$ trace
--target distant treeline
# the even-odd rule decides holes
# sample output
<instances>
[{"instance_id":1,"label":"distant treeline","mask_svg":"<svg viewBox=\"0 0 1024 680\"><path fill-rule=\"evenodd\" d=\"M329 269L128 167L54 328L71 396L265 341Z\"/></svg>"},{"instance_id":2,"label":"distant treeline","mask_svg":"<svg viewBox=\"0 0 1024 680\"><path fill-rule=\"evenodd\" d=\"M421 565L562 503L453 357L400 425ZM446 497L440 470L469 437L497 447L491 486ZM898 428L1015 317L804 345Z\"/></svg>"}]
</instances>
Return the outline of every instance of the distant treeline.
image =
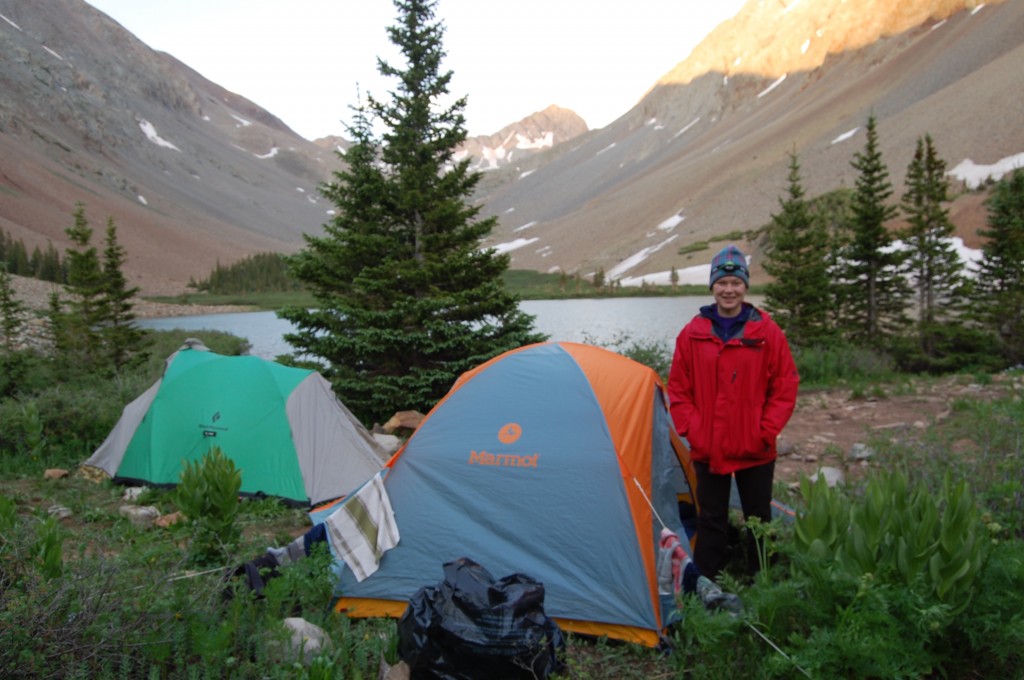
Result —
<instances>
[{"instance_id":1,"label":"distant treeline","mask_svg":"<svg viewBox=\"0 0 1024 680\"><path fill-rule=\"evenodd\" d=\"M67 284L67 267L53 243L49 241L45 252L36 246L30 255L23 240L13 238L7 231L0 231L0 260L5 266L9 274L39 279L63 284Z\"/></svg>"},{"instance_id":2,"label":"distant treeline","mask_svg":"<svg viewBox=\"0 0 1024 680\"><path fill-rule=\"evenodd\" d=\"M302 290L301 284L289 274L286 257L279 253L266 252L252 255L232 264L225 266L218 263L208 278L198 281L190 278L189 287L204 292L215 294L226 294L284 292Z\"/></svg>"}]
</instances>

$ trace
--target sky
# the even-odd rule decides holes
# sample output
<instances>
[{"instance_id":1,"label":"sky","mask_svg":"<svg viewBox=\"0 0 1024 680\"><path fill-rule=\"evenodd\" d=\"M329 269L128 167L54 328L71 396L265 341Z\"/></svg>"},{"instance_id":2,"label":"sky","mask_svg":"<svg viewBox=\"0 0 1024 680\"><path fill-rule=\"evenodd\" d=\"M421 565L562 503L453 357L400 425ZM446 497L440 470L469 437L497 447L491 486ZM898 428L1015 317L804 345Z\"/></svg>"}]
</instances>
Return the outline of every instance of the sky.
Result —
<instances>
[{"instance_id":1,"label":"sky","mask_svg":"<svg viewBox=\"0 0 1024 680\"><path fill-rule=\"evenodd\" d=\"M746 0L438 0L437 17L445 24L443 69L452 71L451 95L468 97L465 113L469 135L493 134L505 126L554 104L577 112L592 130L604 127L631 109L658 80L686 57L711 30L737 13ZM398 16L392 0L86 0L154 49L169 53L212 81L259 104L306 139L342 134L362 91L386 100L395 82L377 74L377 56L402 69L401 53L388 40L386 30Z\"/></svg>"}]
</instances>

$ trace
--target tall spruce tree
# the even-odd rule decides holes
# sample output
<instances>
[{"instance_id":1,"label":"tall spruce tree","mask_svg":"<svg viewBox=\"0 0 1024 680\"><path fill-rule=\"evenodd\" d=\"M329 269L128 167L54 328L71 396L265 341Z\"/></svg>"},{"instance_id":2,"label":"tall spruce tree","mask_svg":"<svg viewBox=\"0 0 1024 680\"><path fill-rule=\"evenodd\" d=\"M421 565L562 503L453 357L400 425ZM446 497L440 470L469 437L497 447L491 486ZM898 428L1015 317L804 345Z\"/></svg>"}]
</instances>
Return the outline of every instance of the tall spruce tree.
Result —
<instances>
[{"instance_id":1,"label":"tall spruce tree","mask_svg":"<svg viewBox=\"0 0 1024 680\"><path fill-rule=\"evenodd\" d=\"M506 291L501 278L509 263L508 256L480 249L480 241L497 225L494 218L478 219L480 208L468 203L481 174L469 171L470 159L455 161L455 150L467 137L464 122L465 97L446 105L452 71L441 71L443 26L435 17L435 0L395 0L398 22L387 30L391 41L399 48L406 64L400 69L378 58L379 73L399 81L388 100L369 99L358 108L350 132L354 142L345 157L348 165L322 191L338 208L323 237L306 236L306 248L292 259L294 274L314 293L318 309L285 309L280 314L298 329L285 338L301 352L328 361L325 371L346 404L364 422L385 418L400 409L427 410L448 391L457 375L505 351L543 338L532 330L533 318L519 310L517 298ZM374 128L383 129L378 140Z\"/></svg>"},{"instance_id":2,"label":"tall spruce tree","mask_svg":"<svg viewBox=\"0 0 1024 680\"><path fill-rule=\"evenodd\" d=\"M815 215L806 201L801 181L799 160L794 151L790 156L787 195L779 200L781 211L773 216L769 230L764 269L774 278L765 289L765 306L786 333L791 343L804 348L827 343L834 335L829 318L833 307L832 280L829 271L829 239L822 220Z\"/></svg>"},{"instance_id":3,"label":"tall spruce tree","mask_svg":"<svg viewBox=\"0 0 1024 680\"><path fill-rule=\"evenodd\" d=\"M117 232L113 218L108 218L102 264L102 293L105 316L100 331L107 357L115 373L119 373L122 369L136 365L146 359L147 336L144 331L134 325L135 315L132 300L139 291L139 287L129 287L123 269L126 258L126 249L117 241Z\"/></svg>"},{"instance_id":4,"label":"tall spruce tree","mask_svg":"<svg viewBox=\"0 0 1024 680\"><path fill-rule=\"evenodd\" d=\"M68 270L67 291L69 295L66 301L69 311L51 318L51 322L62 323L65 329L57 334L64 338L66 346L60 348L65 367L91 371L102 363L102 340L99 328L107 316L104 292L104 277L97 248L90 243L93 232L85 215L85 206L78 202L74 214L74 225L65 230L72 244L66 252Z\"/></svg>"},{"instance_id":5,"label":"tall spruce tree","mask_svg":"<svg viewBox=\"0 0 1024 680\"><path fill-rule=\"evenodd\" d=\"M863 152L857 152L851 164L858 172L853 199L849 243L841 253L838 279L844 290L842 296L844 323L851 338L856 344L876 345L880 339L890 338L903 333L907 324L906 307L911 292L902 272L905 253L893 247L894 238L885 225L897 212L897 207L886 202L894 192L879 147L875 116L871 114L866 125L867 141Z\"/></svg>"},{"instance_id":6,"label":"tall spruce tree","mask_svg":"<svg viewBox=\"0 0 1024 680\"><path fill-rule=\"evenodd\" d=\"M961 345L967 331L961 316L968 293L963 264L953 246L954 227L947 209L949 183L945 163L937 154L930 134L918 139L914 156L907 169L906 188L901 200L901 207L909 225L899 234L907 249L906 271L916 295L917 327L917 351L921 354L913 367L928 370L953 369L953 364L962 359L956 346Z\"/></svg>"},{"instance_id":7,"label":"tall spruce tree","mask_svg":"<svg viewBox=\"0 0 1024 680\"><path fill-rule=\"evenodd\" d=\"M986 203L987 211L987 229L979 230L979 235L986 239L982 247L983 256L978 267L976 282L977 293L974 312L984 325L998 335L1003 357L1007 365L1024 365L1024 169L1018 169L996 184Z\"/></svg>"}]
</instances>

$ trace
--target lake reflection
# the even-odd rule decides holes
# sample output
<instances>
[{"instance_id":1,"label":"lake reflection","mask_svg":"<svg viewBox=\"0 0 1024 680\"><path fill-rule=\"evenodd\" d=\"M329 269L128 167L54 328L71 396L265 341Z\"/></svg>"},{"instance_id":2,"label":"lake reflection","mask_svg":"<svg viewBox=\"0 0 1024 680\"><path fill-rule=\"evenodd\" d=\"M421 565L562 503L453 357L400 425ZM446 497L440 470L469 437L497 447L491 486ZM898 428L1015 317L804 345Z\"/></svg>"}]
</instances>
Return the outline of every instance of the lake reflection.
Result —
<instances>
[{"instance_id":1,"label":"lake reflection","mask_svg":"<svg viewBox=\"0 0 1024 680\"><path fill-rule=\"evenodd\" d=\"M711 303L710 296L702 296L551 300L533 300L520 302L521 310L536 317L535 328L555 341L574 341L607 346L623 340L654 342L669 349L682 326L696 314L700 306ZM247 339L252 346L251 353L269 359L295 351L282 337L293 329L290 323L277 317L274 312L247 312L137 320L140 327L161 330L179 329L201 337L200 331L206 329L226 332Z\"/></svg>"}]
</instances>

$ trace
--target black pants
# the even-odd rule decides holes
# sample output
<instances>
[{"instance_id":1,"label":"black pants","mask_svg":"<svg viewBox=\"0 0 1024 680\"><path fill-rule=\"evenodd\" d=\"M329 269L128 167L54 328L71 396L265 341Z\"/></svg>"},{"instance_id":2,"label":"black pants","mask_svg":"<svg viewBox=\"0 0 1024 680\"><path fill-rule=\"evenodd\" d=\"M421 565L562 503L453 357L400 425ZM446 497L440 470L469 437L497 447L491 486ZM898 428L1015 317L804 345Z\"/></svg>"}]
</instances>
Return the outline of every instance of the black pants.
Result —
<instances>
[{"instance_id":1,"label":"black pants","mask_svg":"<svg viewBox=\"0 0 1024 680\"><path fill-rule=\"evenodd\" d=\"M729 531L729 509L732 475L711 474L708 463L693 461L697 482L697 497L699 509L694 560L703 575L714 579L724 567L728 553ZM744 518L757 517L766 524L771 521L771 505L775 462L772 462L738 471L734 474ZM749 566L756 568L756 560ZM748 556L753 556L748 547Z\"/></svg>"}]
</instances>

